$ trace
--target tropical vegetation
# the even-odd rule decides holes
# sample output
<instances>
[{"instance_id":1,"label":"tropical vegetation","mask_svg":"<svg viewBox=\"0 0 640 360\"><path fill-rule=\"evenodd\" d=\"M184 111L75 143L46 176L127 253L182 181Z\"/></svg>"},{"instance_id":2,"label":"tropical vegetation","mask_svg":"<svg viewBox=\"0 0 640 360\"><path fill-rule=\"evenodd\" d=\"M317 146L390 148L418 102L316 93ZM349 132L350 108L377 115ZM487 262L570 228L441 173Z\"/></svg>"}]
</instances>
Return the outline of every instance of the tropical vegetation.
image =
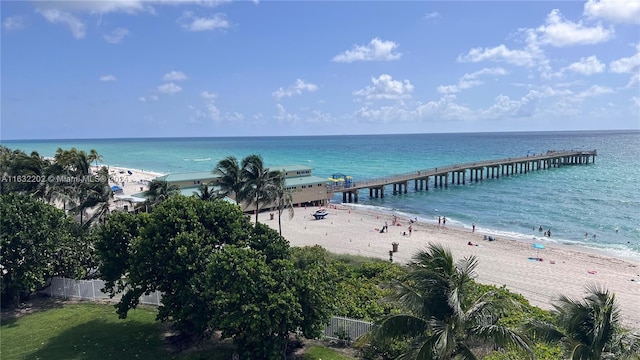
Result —
<instances>
[{"instance_id":1,"label":"tropical vegetation","mask_svg":"<svg viewBox=\"0 0 640 360\"><path fill-rule=\"evenodd\" d=\"M440 245L430 244L427 249L420 251L414 255L413 262L409 264L409 272L401 279L393 281L388 285L393 292L388 299L399 305L402 311L388 315L378 321L370 336L385 339L410 339L410 344L402 357L409 359L476 359L474 347L490 345L497 347L513 346L524 349L530 354L530 346L528 339L500 323L500 307L504 306L494 292L488 292L476 297L469 296L477 260L472 256L455 262L450 251Z\"/></svg>"},{"instance_id":2,"label":"tropical vegetation","mask_svg":"<svg viewBox=\"0 0 640 360\"><path fill-rule=\"evenodd\" d=\"M136 313L139 295L158 290L163 293L163 305L153 312L156 319L170 326L179 347L204 342L214 334L230 339L243 358L281 358L288 353L295 333L308 338L317 337L331 314L374 321L374 330L357 342L363 359L475 359L500 360L529 358L586 360L599 359L640 359L640 333L622 329L615 296L605 288L590 286L584 299L559 298L551 312L531 306L526 299L505 289L473 282L477 261L472 257L455 260L448 249L432 244L415 255L407 267L379 260L327 253L322 247L292 248L279 233L260 223L251 224L240 207L219 199L225 195L244 200L258 212L265 206L276 206L279 216L292 208L283 173L267 169L258 155L249 156L240 162L231 156L219 162L215 171L220 177L219 192L208 185L201 186L197 197L183 197L167 182L152 182L148 193L154 205L148 213L134 214L108 211L111 196L106 168L98 166L102 158L96 151L58 150L53 160L0 146L0 240L2 307L15 307L46 284L51 276L81 278L98 277L106 281L106 292L121 296L115 311L122 319ZM79 331L69 330L58 339L67 339ZM3 321L3 341L7 330ZM68 358L68 351L58 358Z\"/></svg>"}]
</instances>

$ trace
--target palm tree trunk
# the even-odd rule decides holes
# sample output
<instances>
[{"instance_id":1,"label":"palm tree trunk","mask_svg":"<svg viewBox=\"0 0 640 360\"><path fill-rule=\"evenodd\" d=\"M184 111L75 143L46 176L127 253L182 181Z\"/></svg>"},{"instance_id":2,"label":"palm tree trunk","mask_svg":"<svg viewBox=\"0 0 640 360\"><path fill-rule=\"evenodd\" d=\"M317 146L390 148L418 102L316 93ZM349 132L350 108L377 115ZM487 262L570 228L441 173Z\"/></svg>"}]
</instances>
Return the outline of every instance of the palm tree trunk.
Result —
<instances>
[{"instance_id":1,"label":"palm tree trunk","mask_svg":"<svg viewBox=\"0 0 640 360\"><path fill-rule=\"evenodd\" d=\"M255 220L255 226L257 226L258 222L259 203L259 202L256 198L256 212L255 217L256 215Z\"/></svg>"}]
</instances>

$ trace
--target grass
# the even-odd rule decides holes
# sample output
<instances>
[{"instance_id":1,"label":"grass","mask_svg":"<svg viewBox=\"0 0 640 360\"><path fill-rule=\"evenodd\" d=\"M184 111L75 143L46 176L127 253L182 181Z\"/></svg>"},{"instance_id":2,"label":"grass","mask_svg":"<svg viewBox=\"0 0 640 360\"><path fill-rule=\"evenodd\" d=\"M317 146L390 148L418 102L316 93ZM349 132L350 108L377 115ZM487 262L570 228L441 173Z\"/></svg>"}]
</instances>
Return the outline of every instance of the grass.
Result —
<instances>
[{"instance_id":1,"label":"grass","mask_svg":"<svg viewBox=\"0 0 640 360\"><path fill-rule=\"evenodd\" d=\"M145 359L162 360L166 359L185 360L229 360L233 351L228 346L217 344L205 344L174 355L162 338L164 327L154 319L157 313L156 308L143 306L129 312L127 319L118 319L113 305L87 302L65 303L47 299L38 303L34 308L43 308L30 314L14 317L3 314L0 329L0 360L24 359L73 360L117 359ZM336 351L319 345L311 345L303 356L303 360L351 360L355 358L343 355Z\"/></svg>"},{"instance_id":2,"label":"grass","mask_svg":"<svg viewBox=\"0 0 640 360\"><path fill-rule=\"evenodd\" d=\"M165 345L161 338L162 329L160 323L155 321L156 309L143 307L130 311L127 319L119 319L116 314L112 305L88 303L67 304L15 318L3 318L0 341L0 356L3 360L16 359L55 359L76 360L115 359L204 359L231 359L231 353L224 351L207 351L206 354L192 351L175 355Z\"/></svg>"},{"instance_id":3,"label":"grass","mask_svg":"<svg viewBox=\"0 0 640 360\"><path fill-rule=\"evenodd\" d=\"M303 360L350 360L356 358L349 357L331 349L319 346L312 346L308 348L303 356Z\"/></svg>"}]
</instances>

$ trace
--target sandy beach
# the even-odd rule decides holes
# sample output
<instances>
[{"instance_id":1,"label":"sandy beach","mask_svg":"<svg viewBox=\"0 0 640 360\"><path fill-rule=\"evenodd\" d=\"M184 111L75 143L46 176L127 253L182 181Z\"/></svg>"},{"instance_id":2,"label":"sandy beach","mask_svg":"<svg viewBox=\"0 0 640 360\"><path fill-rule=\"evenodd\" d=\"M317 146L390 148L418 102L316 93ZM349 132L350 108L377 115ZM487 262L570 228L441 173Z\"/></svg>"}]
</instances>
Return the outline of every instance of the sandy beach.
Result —
<instances>
[{"instance_id":1,"label":"sandy beach","mask_svg":"<svg viewBox=\"0 0 640 360\"><path fill-rule=\"evenodd\" d=\"M295 216L291 219L284 213L282 219L282 235L289 240L292 246L320 245L332 252L366 256L388 260L393 243L397 243L398 251L393 253L393 262L407 263L418 249L424 248L430 242L443 244L450 248L456 259L474 254L478 259L477 282L499 286L506 285L511 291L522 294L534 305L551 310L553 301L561 294L577 299L584 297L585 285L594 284L606 287L615 294L623 316L623 322L626 327L640 328L640 263L632 260L624 260L590 249L567 245L544 243L545 249L537 250L532 247L533 241L500 237L493 241L484 240L486 234L471 230L418 222L412 224L412 231L409 237L410 218L398 216L396 226L392 225L393 219L390 213L379 213L367 208L345 204L332 204L326 209L329 213L325 219L315 220L312 214L317 208L295 208ZM110 166L109 170L111 178L110 185L119 185L123 191L117 195L128 196L147 190L149 181L162 174L142 170ZM269 212L259 213L260 221L278 230L277 213L272 221ZM386 221L388 228L386 232L380 232ZM538 256L542 261L530 260Z\"/></svg>"},{"instance_id":2,"label":"sandy beach","mask_svg":"<svg viewBox=\"0 0 640 360\"><path fill-rule=\"evenodd\" d=\"M398 252L393 253L393 262L406 263L418 249L424 248L430 242L443 244L450 248L455 258L459 259L474 254L480 262L477 271L477 281L485 284L504 285L512 291L524 295L533 305L546 309L552 309L552 303L560 294L576 299L584 298L586 284L595 284L606 287L615 294L622 313L623 325L633 328L640 328L640 263L633 261L620 259L587 249L566 245L545 244L545 248L538 251L532 247L533 242L499 237L494 241L484 240L484 234L478 231L439 226L430 224L414 223L409 237L409 218L397 218L400 225L392 226L392 215L379 213L356 206L333 204L325 209L329 212L325 219L315 220L312 214L317 208L295 208L295 216L291 219L284 213L282 219L282 234L294 246L321 245L329 251L387 259L394 242L398 244ZM272 221L269 212L259 214L259 220L278 230L277 213ZM387 232L379 233L386 221L389 225ZM543 261L529 260L538 256Z\"/></svg>"},{"instance_id":3,"label":"sandy beach","mask_svg":"<svg viewBox=\"0 0 640 360\"><path fill-rule=\"evenodd\" d=\"M117 195L129 196L135 194L148 190L148 184L153 179L164 174L147 171L139 169L133 169L122 167L107 166L109 170L110 179L109 184L111 186L118 186L123 190L117 193Z\"/></svg>"}]
</instances>

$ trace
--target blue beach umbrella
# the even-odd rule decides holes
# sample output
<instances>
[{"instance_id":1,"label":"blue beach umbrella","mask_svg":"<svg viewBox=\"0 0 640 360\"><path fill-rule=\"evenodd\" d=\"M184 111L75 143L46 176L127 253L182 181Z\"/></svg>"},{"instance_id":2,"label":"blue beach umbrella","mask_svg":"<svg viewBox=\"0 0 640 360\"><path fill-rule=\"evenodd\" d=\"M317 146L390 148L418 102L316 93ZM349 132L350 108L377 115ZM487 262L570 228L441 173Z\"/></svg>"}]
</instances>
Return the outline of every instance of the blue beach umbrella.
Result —
<instances>
[{"instance_id":1,"label":"blue beach umbrella","mask_svg":"<svg viewBox=\"0 0 640 360\"><path fill-rule=\"evenodd\" d=\"M536 257L537 258L539 259L539 250L545 248L545 246L541 244L534 243L533 245L532 243L532 247L537 250Z\"/></svg>"},{"instance_id":2,"label":"blue beach umbrella","mask_svg":"<svg viewBox=\"0 0 640 360\"><path fill-rule=\"evenodd\" d=\"M111 187L111 190L115 192L122 190L120 186L115 185Z\"/></svg>"}]
</instances>

